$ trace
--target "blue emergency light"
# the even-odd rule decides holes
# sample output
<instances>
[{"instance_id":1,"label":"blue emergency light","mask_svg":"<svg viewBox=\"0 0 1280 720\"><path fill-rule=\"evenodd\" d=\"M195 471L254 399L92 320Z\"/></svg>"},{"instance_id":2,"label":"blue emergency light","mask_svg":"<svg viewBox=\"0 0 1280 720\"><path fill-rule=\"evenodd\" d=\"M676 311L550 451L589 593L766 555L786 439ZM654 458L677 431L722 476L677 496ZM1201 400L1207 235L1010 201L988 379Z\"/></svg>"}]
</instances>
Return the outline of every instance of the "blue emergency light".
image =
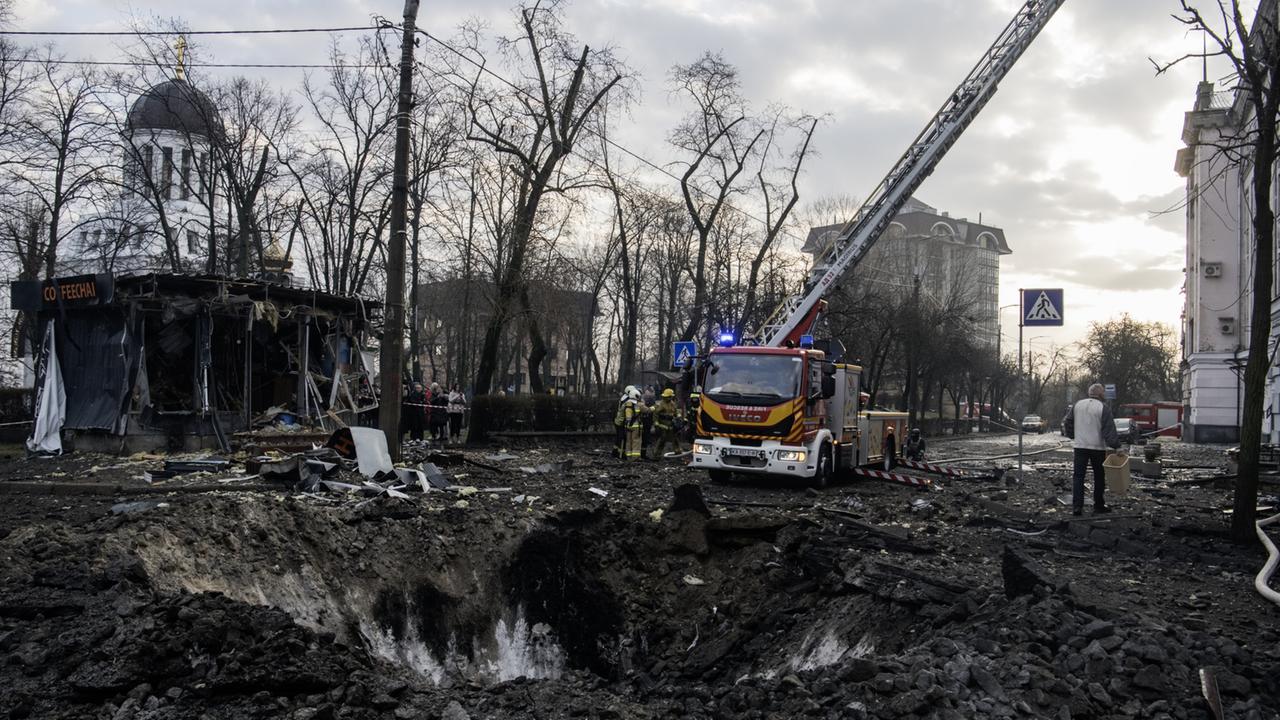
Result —
<instances>
[{"instance_id":1,"label":"blue emergency light","mask_svg":"<svg viewBox=\"0 0 1280 720\"><path fill-rule=\"evenodd\" d=\"M812 335L806 335L801 335L799 341L799 346L802 348L812 348L814 345L814 339Z\"/></svg>"},{"instance_id":2,"label":"blue emergency light","mask_svg":"<svg viewBox=\"0 0 1280 720\"><path fill-rule=\"evenodd\" d=\"M719 337L719 345L723 347L732 347L735 343L735 338L733 333L722 333Z\"/></svg>"}]
</instances>

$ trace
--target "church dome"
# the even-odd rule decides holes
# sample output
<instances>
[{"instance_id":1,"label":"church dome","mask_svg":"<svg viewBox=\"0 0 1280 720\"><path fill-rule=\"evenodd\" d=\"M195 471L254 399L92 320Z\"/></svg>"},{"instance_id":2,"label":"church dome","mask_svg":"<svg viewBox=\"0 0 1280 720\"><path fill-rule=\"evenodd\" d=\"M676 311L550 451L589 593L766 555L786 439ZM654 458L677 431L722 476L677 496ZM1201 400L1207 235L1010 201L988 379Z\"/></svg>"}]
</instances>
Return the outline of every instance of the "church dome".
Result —
<instances>
[{"instance_id":1,"label":"church dome","mask_svg":"<svg viewBox=\"0 0 1280 720\"><path fill-rule=\"evenodd\" d=\"M128 112L127 127L131 130L151 129L172 131L184 134L198 135L209 138L221 130L221 121L216 109L206 95L193 87L184 80L175 78L154 86L135 101Z\"/></svg>"}]
</instances>

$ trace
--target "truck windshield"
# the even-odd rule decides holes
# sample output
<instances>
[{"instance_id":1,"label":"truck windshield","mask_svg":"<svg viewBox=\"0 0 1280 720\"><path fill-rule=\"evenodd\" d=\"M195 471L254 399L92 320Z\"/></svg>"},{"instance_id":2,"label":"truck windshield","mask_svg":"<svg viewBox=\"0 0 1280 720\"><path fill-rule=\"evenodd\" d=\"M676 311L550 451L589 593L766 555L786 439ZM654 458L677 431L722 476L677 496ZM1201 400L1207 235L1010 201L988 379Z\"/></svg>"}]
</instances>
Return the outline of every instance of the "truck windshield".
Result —
<instances>
[{"instance_id":1,"label":"truck windshield","mask_svg":"<svg viewBox=\"0 0 1280 720\"><path fill-rule=\"evenodd\" d=\"M759 401L771 401L799 397L802 375L802 358L793 356L779 355L726 354L716 356L706 378L707 394L714 398L740 402L747 398L753 398Z\"/></svg>"}]
</instances>

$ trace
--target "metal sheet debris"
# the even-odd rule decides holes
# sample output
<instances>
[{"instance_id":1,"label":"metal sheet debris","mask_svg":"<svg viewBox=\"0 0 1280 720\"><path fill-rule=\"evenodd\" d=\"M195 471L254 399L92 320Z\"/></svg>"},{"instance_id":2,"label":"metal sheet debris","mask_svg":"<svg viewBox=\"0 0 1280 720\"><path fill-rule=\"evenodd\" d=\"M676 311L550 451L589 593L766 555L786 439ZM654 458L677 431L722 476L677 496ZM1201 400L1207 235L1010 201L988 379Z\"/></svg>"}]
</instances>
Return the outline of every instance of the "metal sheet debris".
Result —
<instances>
[{"instance_id":1,"label":"metal sheet debris","mask_svg":"<svg viewBox=\"0 0 1280 720\"><path fill-rule=\"evenodd\" d=\"M422 465L421 469L424 474L429 485L434 488L439 489L447 489L451 484L444 476L441 470L433 463L428 462Z\"/></svg>"},{"instance_id":2,"label":"metal sheet debris","mask_svg":"<svg viewBox=\"0 0 1280 720\"><path fill-rule=\"evenodd\" d=\"M431 486L426 475L422 470L410 468L396 468L395 473L399 480L407 486L413 487L417 487L424 493L429 492Z\"/></svg>"},{"instance_id":3,"label":"metal sheet debris","mask_svg":"<svg viewBox=\"0 0 1280 720\"><path fill-rule=\"evenodd\" d=\"M359 472L366 477L373 477L383 473L393 473L394 467L388 449L385 435L382 430L373 428L351 427L350 430L354 443Z\"/></svg>"}]
</instances>

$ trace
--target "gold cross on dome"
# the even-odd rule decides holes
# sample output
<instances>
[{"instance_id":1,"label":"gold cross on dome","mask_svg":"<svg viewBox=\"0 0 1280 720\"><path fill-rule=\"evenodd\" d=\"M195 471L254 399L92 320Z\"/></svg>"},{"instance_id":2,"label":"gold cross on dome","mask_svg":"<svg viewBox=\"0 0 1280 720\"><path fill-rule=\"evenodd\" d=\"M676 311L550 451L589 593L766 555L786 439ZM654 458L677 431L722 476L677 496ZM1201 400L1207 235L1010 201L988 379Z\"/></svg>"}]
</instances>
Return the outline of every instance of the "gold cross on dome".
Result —
<instances>
[{"instance_id":1,"label":"gold cross on dome","mask_svg":"<svg viewBox=\"0 0 1280 720\"><path fill-rule=\"evenodd\" d=\"M187 45L184 34L179 36L175 44L177 62L175 70L175 75L176 79L181 80L185 79L185 73L184 62L185 52Z\"/></svg>"}]
</instances>

